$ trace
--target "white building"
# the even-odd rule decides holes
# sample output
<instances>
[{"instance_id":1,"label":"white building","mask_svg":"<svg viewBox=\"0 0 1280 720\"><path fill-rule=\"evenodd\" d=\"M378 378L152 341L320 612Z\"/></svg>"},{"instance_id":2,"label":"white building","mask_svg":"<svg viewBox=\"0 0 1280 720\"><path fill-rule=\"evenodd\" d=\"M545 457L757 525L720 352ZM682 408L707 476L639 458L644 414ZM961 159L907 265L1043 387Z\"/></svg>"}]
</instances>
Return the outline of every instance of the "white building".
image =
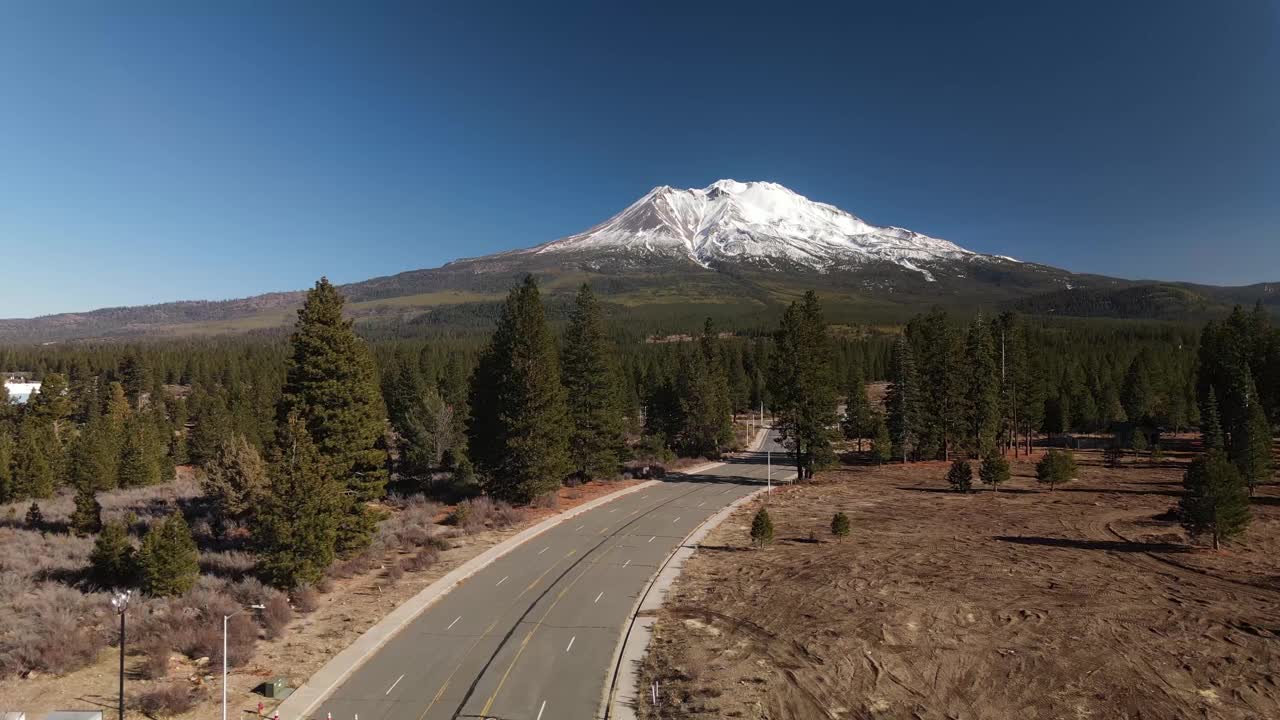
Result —
<instances>
[{"instance_id":1,"label":"white building","mask_svg":"<svg viewBox=\"0 0 1280 720\"><path fill-rule=\"evenodd\" d=\"M38 392L41 386L41 382L36 382L14 381L6 380L4 384L8 392L10 402L25 403L29 399L31 395Z\"/></svg>"}]
</instances>

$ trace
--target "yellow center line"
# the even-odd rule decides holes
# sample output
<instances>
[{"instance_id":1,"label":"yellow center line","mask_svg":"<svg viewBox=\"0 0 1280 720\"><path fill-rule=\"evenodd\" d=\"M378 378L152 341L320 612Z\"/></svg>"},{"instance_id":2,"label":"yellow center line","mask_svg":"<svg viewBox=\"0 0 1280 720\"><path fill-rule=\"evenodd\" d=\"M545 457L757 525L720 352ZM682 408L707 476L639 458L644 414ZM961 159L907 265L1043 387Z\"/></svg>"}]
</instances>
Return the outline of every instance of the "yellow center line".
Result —
<instances>
[{"instance_id":1,"label":"yellow center line","mask_svg":"<svg viewBox=\"0 0 1280 720\"><path fill-rule=\"evenodd\" d=\"M559 592L554 600L527 634L521 644L491 695L486 702L480 713L481 717L487 717L492 705L497 697L511 672L536 631L555 608L558 603L572 588L583 577L599 562L618 546L612 545L592 559L584 570Z\"/></svg>"},{"instance_id":2,"label":"yellow center line","mask_svg":"<svg viewBox=\"0 0 1280 720\"><path fill-rule=\"evenodd\" d=\"M459 661L447 677L445 681L426 708L422 712L418 720L422 720L443 695L455 675L461 668L466 659L471 653L488 635L499 622L502 613L499 613L498 617L493 621L462 655ZM550 566L516 596L512 600L508 607L514 605L517 600L536 586L563 560L567 559L576 554L578 550L572 549Z\"/></svg>"}]
</instances>

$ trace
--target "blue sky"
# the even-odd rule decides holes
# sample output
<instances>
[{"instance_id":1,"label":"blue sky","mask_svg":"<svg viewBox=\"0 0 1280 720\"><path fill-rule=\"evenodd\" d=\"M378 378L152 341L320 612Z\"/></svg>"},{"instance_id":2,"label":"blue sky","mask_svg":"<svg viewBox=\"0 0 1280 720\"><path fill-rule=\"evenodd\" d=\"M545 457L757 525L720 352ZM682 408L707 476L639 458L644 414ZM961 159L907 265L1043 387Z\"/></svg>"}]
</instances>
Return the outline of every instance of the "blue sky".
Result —
<instances>
[{"instance_id":1,"label":"blue sky","mask_svg":"<svg viewBox=\"0 0 1280 720\"><path fill-rule=\"evenodd\" d=\"M207 3L30 3L0 8L0 238L8 267L0 284L0 318L192 298L225 298L307 286L322 273L341 283L554 239L599 222L657 184L700 188L719 178L772 180L876 222L904 226L970 247L1087 272L1229 284L1280 280L1280 8L1276 2L932 3L751 4L735 3Z\"/></svg>"}]
</instances>

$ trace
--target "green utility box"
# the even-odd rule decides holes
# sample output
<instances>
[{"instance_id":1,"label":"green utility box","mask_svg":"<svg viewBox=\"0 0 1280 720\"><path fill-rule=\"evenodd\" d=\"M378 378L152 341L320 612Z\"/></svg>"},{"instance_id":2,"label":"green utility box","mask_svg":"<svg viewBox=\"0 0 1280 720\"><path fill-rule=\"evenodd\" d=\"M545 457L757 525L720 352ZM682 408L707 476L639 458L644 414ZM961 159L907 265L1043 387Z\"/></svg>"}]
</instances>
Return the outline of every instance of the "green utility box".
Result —
<instances>
[{"instance_id":1,"label":"green utility box","mask_svg":"<svg viewBox=\"0 0 1280 720\"><path fill-rule=\"evenodd\" d=\"M277 677L263 683L258 687L258 692L265 697L280 700L287 698L294 690L287 686L287 678L283 677Z\"/></svg>"}]
</instances>

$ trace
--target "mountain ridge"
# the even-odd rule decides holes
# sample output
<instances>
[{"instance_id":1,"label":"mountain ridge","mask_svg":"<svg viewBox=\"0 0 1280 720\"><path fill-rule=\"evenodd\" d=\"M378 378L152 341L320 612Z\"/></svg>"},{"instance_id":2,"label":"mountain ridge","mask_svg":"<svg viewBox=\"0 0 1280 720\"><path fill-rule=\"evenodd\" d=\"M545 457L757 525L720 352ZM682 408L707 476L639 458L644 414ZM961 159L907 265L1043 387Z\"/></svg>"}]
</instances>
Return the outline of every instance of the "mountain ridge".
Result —
<instances>
[{"instance_id":1,"label":"mountain ridge","mask_svg":"<svg viewBox=\"0 0 1280 720\"><path fill-rule=\"evenodd\" d=\"M777 310L807 288L824 294L833 317L845 320L897 319L939 302L958 309L1008 307L1048 315L1147 313L1160 318L1220 312L1221 306L1258 300L1280 308L1280 285L1271 282L1232 288L1173 282L1137 281L1071 272L1050 266L974 252L954 243L898 227L874 225L835 206L810 200L776 183L720 180L704 188L655 187L618 213L579 233L536 245L342 285L350 314L360 322L450 323L468 315L484 317L526 273L539 277L547 295L568 294L584 281L592 284L605 302L634 309L650 307L658 320L711 311L766 314ZM26 319L0 319L0 342L31 342L184 336L287 329L305 292L299 289L220 301L189 300L49 315Z\"/></svg>"}]
</instances>

